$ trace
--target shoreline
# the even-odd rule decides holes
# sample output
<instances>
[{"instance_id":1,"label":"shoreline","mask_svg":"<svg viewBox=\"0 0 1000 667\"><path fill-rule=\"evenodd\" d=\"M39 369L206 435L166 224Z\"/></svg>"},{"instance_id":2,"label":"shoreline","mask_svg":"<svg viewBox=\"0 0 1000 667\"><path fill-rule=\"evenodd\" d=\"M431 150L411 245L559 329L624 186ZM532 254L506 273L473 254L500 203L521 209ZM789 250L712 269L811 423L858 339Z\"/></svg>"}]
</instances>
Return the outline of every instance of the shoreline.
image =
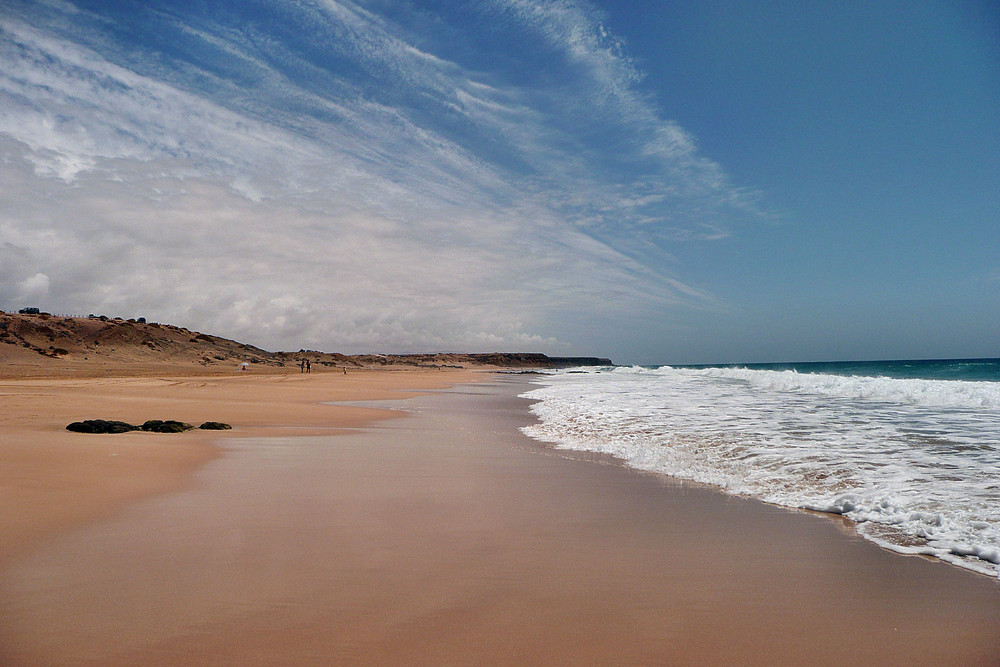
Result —
<instances>
[{"instance_id":1,"label":"shoreline","mask_svg":"<svg viewBox=\"0 0 1000 667\"><path fill-rule=\"evenodd\" d=\"M841 514L802 507L796 507L768 501L753 497L730 493L724 489L709 483L686 479L654 471L630 467L623 459L607 453L560 448L551 443L531 438L539 447L551 449L567 458L600 465L616 466L629 471L668 483L701 490L744 502L757 503L783 511L807 516L831 523L837 530L851 537L856 538L895 557L914 558L925 560L931 563L957 569L965 573L983 578L1000 589L1000 579L994 573L983 568L970 567L960 562L955 562L939 556L921 551L921 547L901 547L889 542L864 535L858 528L871 522L859 522ZM880 527L884 524L873 524Z\"/></svg>"},{"instance_id":2,"label":"shoreline","mask_svg":"<svg viewBox=\"0 0 1000 667\"><path fill-rule=\"evenodd\" d=\"M663 367L547 379L527 395L541 400L531 408L541 420L525 432L557 447L606 452L621 459L624 465L705 483L721 492L787 507L845 517L861 537L898 554L928 556L1000 582L1000 547L996 509L997 432L992 426L998 406L997 383L985 379L997 375L998 364L967 370L962 363L949 363L931 373L902 362L884 362L890 367L884 375L846 375L860 364L853 362L845 374L800 373L768 364L756 369L708 367L704 370ZM936 379L950 373L968 378Z\"/></svg>"},{"instance_id":3,"label":"shoreline","mask_svg":"<svg viewBox=\"0 0 1000 667\"><path fill-rule=\"evenodd\" d=\"M878 528L883 527L892 529L889 525L870 522L859 522L839 513L782 504L748 496L728 492L723 488L709 483L676 477L660 472L631 467L623 459L608 453L562 448L552 443L530 438L541 447L551 449L571 459L602 465L617 466L629 471L682 486L699 489L743 502L757 503L780 510L812 517L829 522L840 531L897 557L922 559L935 564L955 568L965 573L981 577L1000 589L1000 578L994 572L983 567L974 567L957 560L952 560L924 551L921 546L901 546L885 540L863 534L859 527L869 525Z\"/></svg>"},{"instance_id":4,"label":"shoreline","mask_svg":"<svg viewBox=\"0 0 1000 667\"><path fill-rule=\"evenodd\" d=\"M0 639L5 663L160 664L470 664L567 664L932 665L946 661L992 666L1000 652L995 620L1000 614L1000 590L968 571L925 559L901 558L816 515L722 494L714 489L640 471L532 440L517 429L533 420L522 378L479 374L464 383L401 401L349 406L350 410L401 409L395 416L325 436L322 429L250 428L225 443L225 452L199 468L185 488L130 504L112 515L60 534L0 571ZM352 395L348 401L379 401L394 395L387 379L381 398ZM312 403L312 418L333 408Z\"/></svg>"}]
</instances>

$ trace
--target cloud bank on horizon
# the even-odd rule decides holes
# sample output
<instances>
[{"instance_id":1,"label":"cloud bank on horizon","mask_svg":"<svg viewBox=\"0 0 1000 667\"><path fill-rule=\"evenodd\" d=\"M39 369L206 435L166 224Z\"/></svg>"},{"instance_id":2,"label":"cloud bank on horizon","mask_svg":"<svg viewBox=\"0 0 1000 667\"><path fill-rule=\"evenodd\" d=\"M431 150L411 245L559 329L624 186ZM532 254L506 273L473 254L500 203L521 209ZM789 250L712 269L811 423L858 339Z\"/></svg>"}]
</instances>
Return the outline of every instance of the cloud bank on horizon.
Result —
<instances>
[{"instance_id":1,"label":"cloud bank on horizon","mask_svg":"<svg viewBox=\"0 0 1000 667\"><path fill-rule=\"evenodd\" d=\"M341 351L506 350L585 352L621 321L671 309L726 309L725 303L670 270L674 245L725 238L735 226L761 217L755 195L731 182L721 167L700 153L692 136L661 113L639 86L642 73L596 9L581 0L538 3L521 0L480 0L435 13L425 3L335 0L197 3L148 0L121 3L11 0L0 11L0 305L39 305L54 312L142 315L219 333L274 349L316 348Z\"/></svg>"}]
</instances>

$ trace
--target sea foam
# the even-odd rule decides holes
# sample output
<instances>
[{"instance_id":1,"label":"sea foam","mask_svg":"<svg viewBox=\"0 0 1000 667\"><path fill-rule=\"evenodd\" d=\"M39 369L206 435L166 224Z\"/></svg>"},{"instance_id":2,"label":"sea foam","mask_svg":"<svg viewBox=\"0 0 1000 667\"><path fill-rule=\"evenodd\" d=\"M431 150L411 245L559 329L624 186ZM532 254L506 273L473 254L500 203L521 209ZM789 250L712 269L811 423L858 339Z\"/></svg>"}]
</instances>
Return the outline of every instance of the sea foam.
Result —
<instances>
[{"instance_id":1,"label":"sea foam","mask_svg":"<svg viewBox=\"0 0 1000 667\"><path fill-rule=\"evenodd\" d=\"M539 381L543 386L526 393L540 422L523 430L532 437L564 448L609 453L633 467L714 485L726 491L781 505L840 514L859 523L859 534L898 552L928 554L985 573L1000 577L1000 383L911 378L905 379L733 368L630 368L551 375Z\"/></svg>"}]
</instances>

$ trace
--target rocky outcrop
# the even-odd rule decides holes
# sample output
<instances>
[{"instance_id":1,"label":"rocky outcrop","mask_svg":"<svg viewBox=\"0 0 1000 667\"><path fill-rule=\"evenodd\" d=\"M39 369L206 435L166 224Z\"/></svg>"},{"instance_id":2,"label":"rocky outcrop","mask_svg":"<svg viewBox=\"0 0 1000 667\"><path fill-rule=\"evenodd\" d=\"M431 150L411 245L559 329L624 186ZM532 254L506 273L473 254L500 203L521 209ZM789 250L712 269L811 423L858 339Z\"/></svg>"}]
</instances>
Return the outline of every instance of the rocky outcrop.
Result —
<instances>
[{"instance_id":1,"label":"rocky outcrop","mask_svg":"<svg viewBox=\"0 0 1000 667\"><path fill-rule=\"evenodd\" d=\"M551 357L538 353L493 353L489 354L475 354L463 355L480 364L504 367L522 368L526 367L539 368L563 368L581 366L609 366L614 365L610 359L593 357Z\"/></svg>"}]
</instances>

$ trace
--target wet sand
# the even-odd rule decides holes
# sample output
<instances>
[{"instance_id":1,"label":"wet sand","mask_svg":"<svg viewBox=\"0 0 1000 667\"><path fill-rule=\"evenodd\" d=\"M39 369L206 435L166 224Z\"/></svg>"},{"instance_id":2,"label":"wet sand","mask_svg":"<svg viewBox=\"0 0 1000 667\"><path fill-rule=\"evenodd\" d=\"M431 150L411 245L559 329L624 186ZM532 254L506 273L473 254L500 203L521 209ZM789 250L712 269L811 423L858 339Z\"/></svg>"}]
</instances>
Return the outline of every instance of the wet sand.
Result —
<instances>
[{"instance_id":1,"label":"wet sand","mask_svg":"<svg viewBox=\"0 0 1000 667\"><path fill-rule=\"evenodd\" d=\"M202 369L181 365L154 369L140 368L141 376L128 376L130 365L118 364L114 377L37 378L38 364L23 369L28 378L0 378L0 566L59 530L102 517L133 500L177 489L190 483L190 473L219 454L213 442L227 438L284 433L309 434L359 426L394 414L383 410L324 406L322 402L413 396L415 389L433 388L479 377L478 373L460 370L319 372L305 376L294 371L263 375L255 372L210 376L199 375ZM235 425L233 432L194 431L178 435L139 433L99 436L66 432L66 424L93 417L141 423L148 419L176 419L197 425L205 421L222 421Z\"/></svg>"},{"instance_id":2,"label":"wet sand","mask_svg":"<svg viewBox=\"0 0 1000 667\"><path fill-rule=\"evenodd\" d=\"M348 434L274 437L274 429L224 441L221 452L176 491L138 501L104 519L57 533L10 561L0 574L0 660L4 664L232 664L465 664L1000 665L1000 584L942 563L884 552L826 517L792 512L629 470L605 460L563 454L527 439L516 430L529 419L518 378L501 376L486 384L464 385L397 403L410 413Z\"/></svg>"}]
</instances>

